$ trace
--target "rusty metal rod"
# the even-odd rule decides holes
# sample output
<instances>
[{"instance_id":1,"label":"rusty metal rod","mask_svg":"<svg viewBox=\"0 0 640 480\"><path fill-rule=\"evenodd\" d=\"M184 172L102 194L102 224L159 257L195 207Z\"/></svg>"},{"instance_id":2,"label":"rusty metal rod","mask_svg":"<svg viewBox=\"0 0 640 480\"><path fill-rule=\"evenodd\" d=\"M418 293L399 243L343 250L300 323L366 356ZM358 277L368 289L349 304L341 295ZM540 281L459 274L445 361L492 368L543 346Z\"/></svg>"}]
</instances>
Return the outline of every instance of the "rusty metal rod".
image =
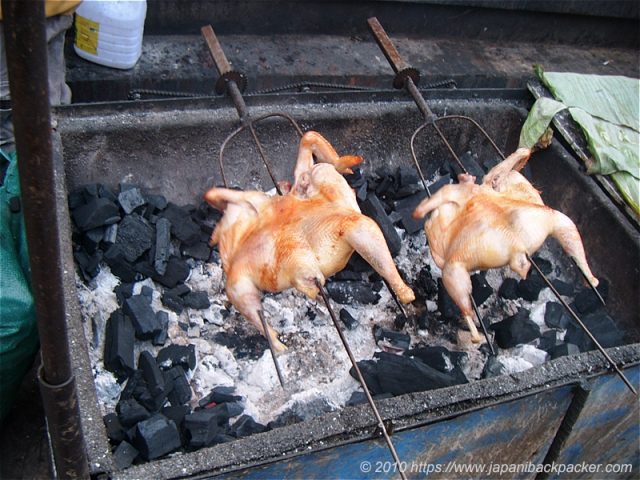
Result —
<instances>
[{"instance_id":1,"label":"rusty metal rod","mask_svg":"<svg viewBox=\"0 0 640 480\"><path fill-rule=\"evenodd\" d=\"M638 395L637 391L631 383L613 360L573 310L562 297L528 253L527 252L526 256L546 284L576 322L583 330L613 368L634 395Z\"/></svg>"},{"instance_id":2,"label":"rusty metal rod","mask_svg":"<svg viewBox=\"0 0 640 480\"><path fill-rule=\"evenodd\" d=\"M407 479L402 468L400 468L402 464L384 423L375 403L369 391L368 387L355 358L346 339L331 305L328 297L321 282L316 277L315 283L326 306L332 321L337 331L344 348L355 371L359 381L363 387L364 392L368 402L372 409L378 423L378 426L385 440L398 469L401 477L405 480Z\"/></svg>"},{"instance_id":3,"label":"rusty metal rod","mask_svg":"<svg viewBox=\"0 0 640 480\"><path fill-rule=\"evenodd\" d=\"M273 343L271 337L268 333L268 326L262 310L258 310L258 314L260 318L264 332L264 336L266 337L275 367L278 378L282 388L285 389L285 384L283 375L281 370L279 364L277 357L274 350Z\"/></svg>"},{"instance_id":4,"label":"rusty metal rod","mask_svg":"<svg viewBox=\"0 0 640 480\"><path fill-rule=\"evenodd\" d=\"M488 344L492 355L496 356L496 353L490 336L488 332L484 322L480 314L478 307L471 293L470 298L473 309L477 317L482 329L483 333Z\"/></svg>"},{"instance_id":5,"label":"rusty metal rod","mask_svg":"<svg viewBox=\"0 0 640 480\"><path fill-rule=\"evenodd\" d=\"M2 0L5 45L21 191L31 269L31 289L34 296L41 349L42 367L38 372L57 474L61 478L89 478L89 470L80 420L79 409L67 334L63 262L60 252L69 245L60 245L56 203L56 190L48 78L46 22L43 2Z\"/></svg>"}]
</instances>

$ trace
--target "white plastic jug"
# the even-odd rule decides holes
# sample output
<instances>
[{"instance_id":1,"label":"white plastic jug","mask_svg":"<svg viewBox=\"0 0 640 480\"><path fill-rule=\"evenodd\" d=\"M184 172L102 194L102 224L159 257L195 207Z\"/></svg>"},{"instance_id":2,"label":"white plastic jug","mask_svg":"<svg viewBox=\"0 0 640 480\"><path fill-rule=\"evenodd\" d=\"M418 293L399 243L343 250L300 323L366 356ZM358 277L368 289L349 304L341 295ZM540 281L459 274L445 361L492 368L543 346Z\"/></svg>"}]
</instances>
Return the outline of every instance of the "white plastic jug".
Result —
<instances>
[{"instance_id":1,"label":"white plastic jug","mask_svg":"<svg viewBox=\"0 0 640 480\"><path fill-rule=\"evenodd\" d=\"M140 58L142 50L142 42L147 5L146 0L84 0L76 10L75 24L76 30L74 49L79 56L95 63L119 69L128 69L134 66Z\"/></svg>"}]
</instances>

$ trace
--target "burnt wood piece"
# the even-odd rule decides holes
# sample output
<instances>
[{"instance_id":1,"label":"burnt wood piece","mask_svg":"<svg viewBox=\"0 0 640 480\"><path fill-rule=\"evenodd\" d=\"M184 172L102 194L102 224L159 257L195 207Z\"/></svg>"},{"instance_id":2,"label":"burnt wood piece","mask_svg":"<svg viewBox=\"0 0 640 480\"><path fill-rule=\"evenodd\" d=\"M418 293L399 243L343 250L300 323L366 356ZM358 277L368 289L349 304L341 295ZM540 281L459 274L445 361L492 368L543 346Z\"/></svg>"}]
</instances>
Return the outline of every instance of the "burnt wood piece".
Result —
<instances>
[{"instance_id":1,"label":"burnt wood piece","mask_svg":"<svg viewBox=\"0 0 640 480\"><path fill-rule=\"evenodd\" d=\"M162 331L163 327L158 320L156 314L151 306L148 298L142 295L135 295L125 300L123 307L124 313L131 318L134 326L137 338L141 340L148 340L152 339Z\"/></svg>"},{"instance_id":2,"label":"burnt wood piece","mask_svg":"<svg viewBox=\"0 0 640 480\"><path fill-rule=\"evenodd\" d=\"M143 196L139 188L135 187L131 187L121 191L118 196L118 202L123 210L127 215L132 213L136 209L146 204L146 201Z\"/></svg>"},{"instance_id":3,"label":"burnt wood piece","mask_svg":"<svg viewBox=\"0 0 640 480\"><path fill-rule=\"evenodd\" d=\"M106 326L103 361L106 369L111 372L121 381L130 376L135 371L134 348L134 342L135 332L134 327L130 319L124 315L122 311L118 309L113 312L107 321Z\"/></svg>"},{"instance_id":4,"label":"burnt wood piece","mask_svg":"<svg viewBox=\"0 0 640 480\"><path fill-rule=\"evenodd\" d=\"M170 420L158 413L146 420L140 422L136 425L133 440L133 444L139 451L142 456L147 460L158 458L175 450L181 447L181 442L180 435L174 422Z\"/></svg>"},{"instance_id":5,"label":"burnt wood piece","mask_svg":"<svg viewBox=\"0 0 640 480\"><path fill-rule=\"evenodd\" d=\"M400 252L401 246L401 240L391 221L387 215L383 206L379 198L373 192L369 192L365 200L359 204L364 214L370 217L377 223L381 230L386 241L392 256L396 256Z\"/></svg>"},{"instance_id":6,"label":"burnt wood piece","mask_svg":"<svg viewBox=\"0 0 640 480\"><path fill-rule=\"evenodd\" d=\"M140 215L133 213L133 214L125 216L119 224L115 243L120 249L128 262L134 262L152 247L155 241L156 234L152 225Z\"/></svg>"},{"instance_id":7,"label":"burnt wood piece","mask_svg":"<svg viewBox=\"0 0 640 480\"><path fill-rule=\"evenodd\" d=\"M250 415L244 414L237 419L233 424L230 429L233 435L239 438L248 436L252 435L256 433L261 433L268 430L268 427L255 421Z\"/></svg>"},{"instance_id":8,"label":"burnt wood piece","mask_svg":"<svg viewBox=\"0 0 640 480\"><path fill-rule=\"evenodd\" d=\"M156 358L158 365L163 369L167 370L176 366L180 366L186 370L193 370L196 364L195 347L194 345L185 346L172 344L160 350Z\"/></svg>"},{"instance_id":9,"label":"burnt wood piece","mask_svg":"<svg viewBox=\"0 0 640 480\"><path fill-rule=\"evenodd\" d=\"M381 297L371 288L371 285L362 281L333 281L331 282L327 282L326 286L329 296L335 301L346 306L353 303L370 304L376 304Z\"/></svg>"},{"instance_id":10,"label":"burnt wood piece","mask_svg":"<svg viewBox=\"0 0 640 480\"><path fill-rule=\"evenodd\" d=\"M139 453L137 449L132 445L126 441L122 441L115 450L113 454L113 460L114 464L118 470L125 469L132 465L133 461L138 457Z\"/></svg>"},{"instance_id":11,"label":"burnt wood piece","mask_svg":"<svg viewBox=\"0 0 640 480\"><path fill-rule=\"evenodd\" d=\"M77 227L82 231L90 230L97 227L109 225L119 222L121 218L118 206L112 201L105 198L95 198L86 204L78 207L72 211L72 217Z\"/></svg>"},{"instance_id":12,"label":"burnt wood piece","mask_svg":"<svg viewBox=\"0 0 640 480\"><path fill-rule=\"evenodd\" d=\"M138 362L138 367L142 370L144 379L150 394L156 396L164 392L165 388L165 383L163 375L154 358L149 351L141 351Z\"/></svg>"},{"instance_id":13,"label":"burnt wood piece","mask_svg":"<svg viewBox=\"0 0 640 480\"><path fill-rule=\"evenodd\" d=\"M511 348L517 345L527 343L540 337L541 333L537 324L529 319L530 312L526 309L520 308L517 313L499 322L493 324L489 327L494 330L496 343L502 348Z\"/></svg>"},{"instance_id":14,"label":"burnt wood piece","mask_svg":"<svg viewBox=\"0 0 640 480\"><path fill-rule=\"evenodd\" d=\"M149 411L134 398L128 398L130 399L120 400L116 406L116 412L117 412L119 421L124 428L129 428L141 421L148 419L151 415Z\"/></svg>"}]
</instances>

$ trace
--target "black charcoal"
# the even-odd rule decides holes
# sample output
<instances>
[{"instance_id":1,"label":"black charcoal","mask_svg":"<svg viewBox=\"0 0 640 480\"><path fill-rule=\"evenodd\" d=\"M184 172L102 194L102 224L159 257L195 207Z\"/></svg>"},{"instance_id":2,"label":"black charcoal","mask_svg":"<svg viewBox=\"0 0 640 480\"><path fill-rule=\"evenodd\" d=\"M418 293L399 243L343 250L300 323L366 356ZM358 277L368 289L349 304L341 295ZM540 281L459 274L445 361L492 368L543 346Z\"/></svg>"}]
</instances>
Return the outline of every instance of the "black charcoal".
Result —
<instances>
[{"instance_id":1,"label":"black charcoal","mask_svg":"<svg viewBox=\"0 0 640 480\"><path fill-rule=\"evenodd\" d=\"M549 331L543 332L539 340L538 347L541 350L543 350L549 353L558 345L556 330L547 330Z\"/></svg>"},{"instance_id":2,"label":"black charcoal","mask_svg":"<svg viewBox=\"0 0 640 480\"><path fill-rule=\"evenodd\" d=\"M358 326L358 322L346 309L342 308L339 313L339 315L340 319L348 330L352 330Z\"/></svg>"},{"instance_id":3,"label":"black charcoal","mask_svg":"<svg viewBox=\"0 0 640 480\"><path fill-rule=\"evenodd\" d=\"M112 224L120 221L119 209L112 201L102 198L96 198L72 211L72 216L76 225L80 230L85 231L98 227Z\"/></svg>"},{"instance_id":4,"label":"black charcoal","mask_svg":"<svg viewBox=\"0 0 640 480\"><path fill-rule=\"evenodd\" d=\"M88 253L94 253L98 248L101 241L103 240L105 228L103 227L99 227L92 229L85 232L82 237L82 244Z\"/></svg>"},{"instance_id":5,"label":"black charcoal","mask_svg":"<svg viewBox=\"0 0 640 480\"><path fill-rule=\"evenodd\" d=\"M165 311L159 310L161 311L156 312L156 318L158 322L161 326L161 330L156 333L152 340L153 345L158 346L163 346L168 338L169 314Z\"/></svg>"},{"instance_id":6,"label":"black charcoal","mask_svg":"<svg viewBox=\"0 0 640 480\"><path fill-rule=\"evenodd\" d=\"M141 216L135 213L127 216L119 223L116 240L116 244L129 262L134 262L144 253L149 250L155 241L155 234L153 226Z\"/></svg>"},{"instance_id":7,"label":"black charcoal","mask_svg":"<svg viewBox=\"0 0 640 480\"><path fill-rule=\"evenodd\" d=\"M181 430L185 416L191 412L191 408L187 405L179 405L175 406L171 405L162 408L161 412L164 416L173 421L180 431Z\"/></svg>"},{"instance_id":8,"label":"black charcoal","mask_svg":"<svg viewBox=\"0 0 640 480\"><path fill-rule=\"evenodd\" d=\"M424 267L419 273L416 281L414 285L414 291L416 292L416 296L422 299L434 299L438 292L438 284L433 278L429 269Z\"/></svg>"},{"instance_id":9,"label":"black charcoal","mask_svg":"<svg viewBox=\"0 0 640 480\"><path fill-rule=\"evenodd\" d=\"M409 334L394 331L383 328L376 325L373 329L373 333L375 341L382 348L388 348L394 350L406 350L410 347L411 338Z\"/></svg>"},{"instance_id":10,"label":"black charcoal","mask_svg":"<svg viewBox=\"0 0 640 480\"><path fill-rule=\"evenodd\" d=\"M164 292L161 298L161 301L163 305L178 314L181 314L185 307L184 301L182 297L169 290Z\"/></svg>"},{"instance_id":11,"label":"black charcoal","mask_svg":"<svg viewBox=\"0 0 640 480\"><path fill-rule=\"evenodd\" d=\"M517 313L501 321L491 325L490 328L495 331L495 339L497 344L502 348L511 348L517 345L527 343L539 337L541 333L537 324L529 319L530 312L526 309L520 308Z\"/></svg>"},{"instance_id":12,"label":"black charcoal","mask_svg":"<svg viewBox=\"0 0 640 480\"><path fill-rule=\"evenodd\" d=\"M180 366L186 370L193 370L196 364L195 347L194 345L185 346L172 344L160 350L157 355L156 360L159 366L164 369L169 369L176 366Z\"/></svg>"},{"instance_id":13,"label":"black charcoal","mask_svg":"<svg viewBox=\"0 0 640 480\"><path fill-rule=\"evenodd\" d=\"M445 288L441 278L437 280L438 289L437 300L438 310L445 319L457 319L461 313L459 309Z\"/></svg>"},{"instance_id":14,"label":"black charcoal","mask_svg":"<svg viewBox=\"0 0 640 480\"><path fill-rule=\"evenodd\" d=\"M357 362L358 368L369 390L372 395L384 393L377 376L377 362L373 360L365 360ZM354 367L351 367L349 371L350 375L359 382L357 374Z\"/></svg>"},{"instance_id":15,"label":"black charcoal","mask_svg":"<svg viewBox=\"0 0 640 480\"><path fill-rule=\"evenodd\" d=\"M113 461L116 469L120 470L128 468L138 456L139 454L138 450L126 441L122 441L115 450L113 454Z\"/></svg>"},{"instance_id":16,"label":"black charcoal","mask_svg":"<svg viewBox=\"0 0 640 480\"><path fill-rule=\"evenodd\" d=\"M117 238L118 225L119 224L115 223L106 227L104 233L103 242L106 244L111 245L115 243Z\"/></svg>"},{"instance_id":17,"label":"black charcoal","mask_svg":"<svg viewBox=\"0 0 640 480\"><path fill-rule=\"evenodd\" d=\"M460 156L460 161L468 173L476 177L476 183L481 184L485 172L478 162L477 153L466 152ZM458 175L463 172L457 162L451 161L449 164L449 169L452 175L457 178Z\"/></svg>"},{"instance_id":18,"label":"black charcoal","mask_svg":"<svg viewBox=\"0 0 640 480\"><path fill-rule=\"evenodd\" d=\"M206 242L197 242L192 245L188 245L182 249L182 254L189 257L199 260L206 261L210 258L211 254L211 249Z\"/></svg>"},{"instance_id":19,"label":"black charcoal","mask_svg":"<svg viewBox=\"0 0 640 480\"><path fill-rule=\"evenodd\" d=\"M116 410L118 414L118 418L121 424L124 428L128 428L136 424L141 421L148 419L151 415L147 409L143 406L134 398L130 398L125 400L120 400L116 406Z\"/></svg>"},{"instance_id":20,"label":"black charcoal","mask_svg":"<svg viewBox=\"0 0 640 480\"><path fill-rule=\"evenodd\" d=\"M446 373L450 372L457 367L462 367L468 358L468 354L465 352L461 352L451 351L442 346L427 346L408 350L403 355L417 358L427 365L440 371Z\"/></svg>"},{"instance_id":21,"label":"black charcoal","mask_svg":"<svg viewBox=\"0 0 640 480\"><path fill-rule=\"evenodd\" d=\"M608 348L621 345L624 339L624 334L620 331L612 318L604 310L599 310L581 317L583 323L603 348ZM589 337L579 325L572 320L567 328L564 342L574 344L583 352L596 349L595 345Z\"/></svg>"},{"instance_id":22,"label":"black charcoal","mask_svg":"<svg viewBox=\"0 0 640 480\"><path fill-rule=\"evenodd\" d=\"M410 196L394 202L394 212L397 212L400 216L402 228L409 234L415 233L423 229L425 220L424 218L418 219L414 219L412 215L417 206L427 195L425 191L421 188L419 188L418 192Z\"/></svg>"},{"instance_id":23,"label":"black charcoal","mask_svg":"<svg viewBox=\"0 0 640 480\"><path fill-rule=\"evenodd\" d=\"M558 292L561 295L569 297L573 296L574 292L574 287L572 284L562 281L558 279L551 280L551 282L554 287Z\"/></svg>"},{"instance_id":24,"label":"black charcoal","mask_svg":"<svg viewBox=\"0 0 640 480\"><path fill-rule=\"evenodd\" d=\"M446 175L441 176L438 180L429 185L428 186L430 194L433 195L441 188L446 185L451 183L451 178L450 174L446 174Z\"/></svg>"},{"instance_id":25,"label":"black charcoal","mask_svg":"<svg viewBox=\"0 0 640 480\"><path fill-rule=\"evenodd\" d=\"M147 351L141 351L138 362L138 366L143 372L143 377L152 396L156 396L164 392L165 386L164 377L151 353Z\"/></svg>"},{"instance_id":26,"label":"black charcoal","mask_svg":"<svg viewBox=\"0 0 640 480\"><path fill-rule=\"evenodd\" d=\"M171 223L166 218L159 218L156 223L156 235L155 242L154 263L153 265L156 272L160 275L164 275L166 272L167 265L171 252Z\"/></svg>"},{"instance_id":27,"label":"black charcoal","mask_svg":"<svg viewBox=\"0 0 640 480\"><path fill-rule=\"evenodd\" d=\"M226 402L215 405L209 408L205 408L205 410L216 416L219 426L227 423L230 418L235 417L239 415L243 412L244 408L240 402Z\"/></svg>"},{"instance_id":28,"label":"black charcoal","mask_svg":"<svg viewBox=\"0 0 640 480\"><path fill-rule=\"evenodd\" d=\"M116 412L111 412L103 417L103 422L105 426L106 430L107 436L112 442L117 443L121 442L125 437L125 431L120 421L118 416Z\"/></svg>"},{"instance_id":29,"label":"black charcoal","mask_svg":"<svg viewBox=\"0 0 640 480\"><path fill-rule=\"evenodd\" d=\"M221 403L232 402L239 402L242 400L242 396L234 395L235 391L235 387L231 386L217 386L207 395L205 397L201 398L198 404L200 407L204 407L208 406L212 407L216 405Z\"/></svg>"},{"instance_id":30,"label":"black charcoal","mask_svg":"<svg viewBox=\"0 0 640 480\"><path fill-rule=\"evenodd\" d=\"M519 297L527 301L533 302L537 300L541 290L546 287L546 284L538 272L532 268L529 273L526 279L519 281L517 289Z\"/></svg>"},{"instance_id":31,"label":"black charcoal","mask_svg":"<svg viewBox=\"0 0 640 480\"><path fill-rule=\"evenodd\" d=\"M121 283L114 288L114 292L116 295L119 304L122 305L126 299L131 297L133 294L134 283Z\"/></svg>"},{"instance_id":32,"label":"black charcoal","mask_svg":"<svg viewBox=\"0 0 640 480\"><path fill-rule=\"evenodd\" d=\"M113 312L106 323L104 351L104 364L106 369L111 372L121 381L130 376L135 371L134 356L135 331L131 321L118 309Z\"/></svg>"},{"instance_id":33,"label":"black charcoal","mask_svg":"<svg viewBox=\"0 0 640 480\"><path fill-rule=\"evenodd\" d=\"M80 249L74 252L74 259L79 267L85 279L90 280L96 277L100 270L100 262L103 258L101 251L97 250L94 254L90 255L84 249Z\"/></svg>"},{"instance_id":34,"label":"black charcoal","mask_svg":"<svg viewBox=\"0 0 640 480\"><path fill-rule=\"evenodd\" d=\"M575 306L578 313L583 314L592 313L603 306L595 292L589 287L585 287L578 291L575 296ZM596 288L604 300L606 301L608 293L608 282L606 279L602 279Z\"/></svg>"},{"instance_id":35,"label":"black charcoal","mask_svg":"<svg viewBox=\"0 0 640 480\"><path fill-rule=\"evenodd\" d=\"M109 247L104 254L104 259L113 274L120 278L124 282L129 283L137 281L137 275L133 267L126 259L124 254L118 245L114 244Z\"/></svg>"},{"instance_id":36,"label":"black charcoal","mask_svg":"<svg viewBox=\"0 0 640 480\"><path fill-rule=\"evenodd\" d=\"M137 208L146 204L146 202L141 193L139 188L134 187L120 192L118 196L118 201L120 205L126 214L130 214Z\"/></svg>"},{"instance_id":37,"label":"black charcoal","mask_svg":"<svg viewBox=\"0 0 640 480\"><path fill-rule=\"evenodd\" d=\"M192 394L191 388L185 374L184 369L180 366L176 366L164 372L164 377L171 386L171 390L169 391L168 398L172 406L184 405L191 400Z\"/></svg>"},{"instance_id":38,"label":"black charcoal","mask_svg":"<svg viewBox=\"0 0 640 480\"><path fill-rule=\"evenodd\" d=\"M133 374L128 378L126 383L120 395L120 401L126 400L134 397L134 393L139 392L139 385L142 384L143 388L147 389L146 388L141 370L135 370Z\"/></svg>"},{"instance_id":39,"label":"black charcoal","mask_svg":"<svg viewBox=\"0 0 640 480\"><path fill-rule=\"evenodd\" d=\"M493 290L486 280L486 276L484 272L480 272L475 274L471 276L472 290L472 294L476 304L478 307L482 304L493 294Z\"/></svg>"},{"instance_id":40,"label":"black charcoal","mask_svg":"<svg viewBox=\"0 0 640 480\"><path fill-rule=\"evenodd\" d=\"M149 304L151 304L153 297L154 289L147 285L143 285L140 290L140 294L148 299Z\"/></svg>"},{"instance_id":41,"label":"black charcoal","mask_svg":"<svg viewBox=\"0 0 640 480\"><path fill-rule=\"evenodd\" d=\"M427 311L426 311L418 315L418 316L416 320L417 326L419 330L428 330L431 323L431 313Z\"/></svg>"},{"instance_id":42,"label":"black charcoal","mask_svg":"<svg viewBox=\"0 0 640 480\"><path fill-rule=\"evenodd\" d=\"M345 269L337 273L331 277L331 280L340 281L362 281L362 273L356 272L349 270Z\"/></svg>"},{"instance_id":43,"label":"black charcoal","mask_svg":"<svg viewBox=\"0 0 640 480\"><path fill-rule=\"evenodd\" d=\"M203 291L192 291L183 296L184 305L189 308L196 309L205 309L210 307L210 303L207 292Z\"/></svg>"},{"instance_id":44,"label":"black charcoal","mask_svg":"<svg viewBox=\"0 0 640 480\"><path fill-rule=\"evenodd\" d=\"M380 297L371 287L369 283L354 281L334 281L330 282L327 282L326 287L330 297L336 302L347 305L354 303L369 304L373 304L377 303Z\"/></svg>"},{"instance_id":45,"label":"black charcoal","mask_svg":"<svg viewBox=\"0 0 640 480\"><path fill-rule=\"evenodd\" d=\"M394 320L394 329L397 330L403 330L408 320L407 316L401 313L401 314L396 315L395 319Z\"/></svg>"},{"instance_id":46,"label":"black charcoal","mask_svg":"<svg viewBox=\"0 0 640 480\"><path fill-rule=\"evenodd\" d=\"M256 433L261 433L267 431L268 428L266 426L255 421L251 416L245 414L240 416L236 422L231 426L231 431L235 436L239 438L249 436Z\"/></svg>"},{"instance_id":47,"label":"black charcoal","mask_svg":"<svg viewBox=\"0 0 640 480\"><path fill-rule=\"evenodd\" d=\"M548 327L553 328L566 329L571 321L571 318L566 309L563 305L557 302L553 302L549 301L545 306L545 310L544 319L545 323Z\"/></svg>"},{"instance_id":48,"label":"black charcoal","mask_svg":"<svg viewBox=\"0 0 640 480\"><path fill-rule=\"evenodd\" d=\"M185 416L183 422L183 428L186 433L187 440L191 448L199 448L213 444L215 438L221 431L216 414L208 410L197 410Z\"/></svg>"},{"instance_id":49,"label":"black charcoal","mask_svg":"<svg viewBox=\"0 0 640 480\"><path fill-rule=\"evenodd\" d=\"M518 298L518 281L514 278L509 277L504 279L498 291L498 295L503 298L507 299L514 300Z\"/></svg>"},{"instance_id":50,"label":"black charcoal","mask_svg":"<svg viewBox=\"0 0 640 480\"><path fill-rule=\"evenodd\" d=\"M137 424L133 441L133 445L137 448L142 456L147 460L151 460L162 456L180 448L181 444L180 435L174 422L159 414L155 414L154 416Z\"/></svg>"},{"instance_id":51,"label":"black charcoal","mask_svg":"<svg viewBox=\"0 0 640 480\"><path fill-rule=\"evenodd\" d=\"M488 359L484 366L481 378L488 378L497 377L502 375L506 373L506 370L503 364L499 361L497 357L493 355L489 355Z\"/></svg>"},{"instance_id":52,"label":"black charcoal","mask_svg":"<svg viewBox=\"0 0 640 480\"><path fill-rule=\"evenodd\" d=\"M378 198L374 193L369 192L365 200L361 204L362 212L373 219L378 225L382 232L392 256L396 256L399 252L401 248L401 239L387 215L382 204Z\"/></svg>"},{"instance_id":53,"label":"black charcoal","mask_svg":"<svg viewBox=\"0 0 640 480\"><path fill-rule=\"evenodd\" d=\"M150 276L165 287L172 288L187 279L191 270L189 266L185 261L174 256L168 258L167 267L164 275L160 275L153 271Z\"/></svg>"},{"instance_id":54,"label":"black charcoal","mask_svg":"<svg viewBox=\"0 0 640 480\"><path fill-rule=\"evenodd\" d=\"M192 219L188 207L180 207L170 202L161 214L161 216L169 220L171 224L171 233L184 244L187 245L192 245L200 240L200 228Z\"/></svg>"},{"instance_id":55,"label":"black charcoal","mask_svg":"<svg viewBox=\"0 0 640 480\"><path fill-rule=\"evenodd\" d=\"M550 357L552 360L563 356L576 355L580 353L580 349L576 345L569 343L563 343L556 346L549 351Z\"/></svg>"},{"instance_id":56,"label":"black charcoal","mask_svg":"<svg viewBox=\"0 0 640 480\"><path fill-rule=\"evenodd\" d=\"M167 207L168 203L165 197L161 195L146 194L145 197L146 202L151 206L157 211L163 210Z\"/></svg>"},{"instance_id":57,"label":"black charcoal","mask_svg":"<svg viewBox=\"0 0 640 480\"><path fill-rule=\"evenodd\" d=\"M123 308L124 313L130 317L134 326L137 338L142 340L153 339L158 333L162 331L162 326L158 320L149 302L148 298L142 295L134 295L124 301Z\"/></svg>"}]
</instances>

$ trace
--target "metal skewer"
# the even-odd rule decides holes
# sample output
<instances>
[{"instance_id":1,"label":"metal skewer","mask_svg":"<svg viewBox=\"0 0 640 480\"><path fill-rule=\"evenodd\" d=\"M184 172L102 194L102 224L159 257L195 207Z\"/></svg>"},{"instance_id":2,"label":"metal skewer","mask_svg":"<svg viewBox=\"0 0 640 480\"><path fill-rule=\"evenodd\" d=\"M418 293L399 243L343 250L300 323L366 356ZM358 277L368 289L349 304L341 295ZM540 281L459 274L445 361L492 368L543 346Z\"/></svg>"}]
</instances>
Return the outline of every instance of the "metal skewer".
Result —
<instances>
[{"instance_id":1,"label":"metal skewer","mask_svg":"<svg viewBox=\"0 0 640 480\"><path fill-rule=\"evenodd\" d=\"M589 280L586 275L578 265L574 257L572 256L571 255L571 259L574 264L578 269L589 286L595 294L601 303L602 305L606 307L606 305L605 301L598 290L597 291L597 287L593 286Z\"/></svg>"},{"instance_id":2,"label":"metal skewer","mask_svg":"<svg viewBox=\"0 0 640 480\"><path fill-rule=\"evenodd\" d=\"M573 318L588 336L609 363L634 395L638 395L637 391L631 383L613 360L573 310L566 302L527 252L526 256L546 284Z\"/></svg>"},{"instance_id":3,"label":"metal skewer","mask_svg":"<svg viewBox=\"0 0 640 480\"><path fill-rule=\"evenodd\" d=\"M269 347L273 360L276 370L277 375L282 388L285 389L284 378L280 368L279 363L276 356L271 337L268 333L268 328L267 323L262 310L258 310L258 314L260 318L265 335L264 335L267 339Z\"/></svg>"},{"instance_id":4,"label":"metal skewer","mask_svg":"<svg viewBox=\"0 0 640 480\"><path fill-rule=\"evenodd\" d=\"M360 370L356 360L351 350L339 324L323 286L318 279L315 279L315 283L326 306L330 316L339 335L341 341L349 357L351 363L362 386L368 402L371 407L378 422L378 426L385 440L395 462L402 479L406 480L406 476L400 467L402 464L384 423L380 414L371 395L365 380Z\"/></svg>"},{"instance_id":5,"label":"metal skewer","mask_svg":"<svg viewBox=\"0 0 640 480\"><path fill-rule=\"evenodd\" d=\"M470 295L470 299L475 313L478 319L490 349L491 354L495 357L496 353L491 339L484 322L481 317L479 312L478 307L473 296L474 295Z\"/></svg>"}]
</instances>

